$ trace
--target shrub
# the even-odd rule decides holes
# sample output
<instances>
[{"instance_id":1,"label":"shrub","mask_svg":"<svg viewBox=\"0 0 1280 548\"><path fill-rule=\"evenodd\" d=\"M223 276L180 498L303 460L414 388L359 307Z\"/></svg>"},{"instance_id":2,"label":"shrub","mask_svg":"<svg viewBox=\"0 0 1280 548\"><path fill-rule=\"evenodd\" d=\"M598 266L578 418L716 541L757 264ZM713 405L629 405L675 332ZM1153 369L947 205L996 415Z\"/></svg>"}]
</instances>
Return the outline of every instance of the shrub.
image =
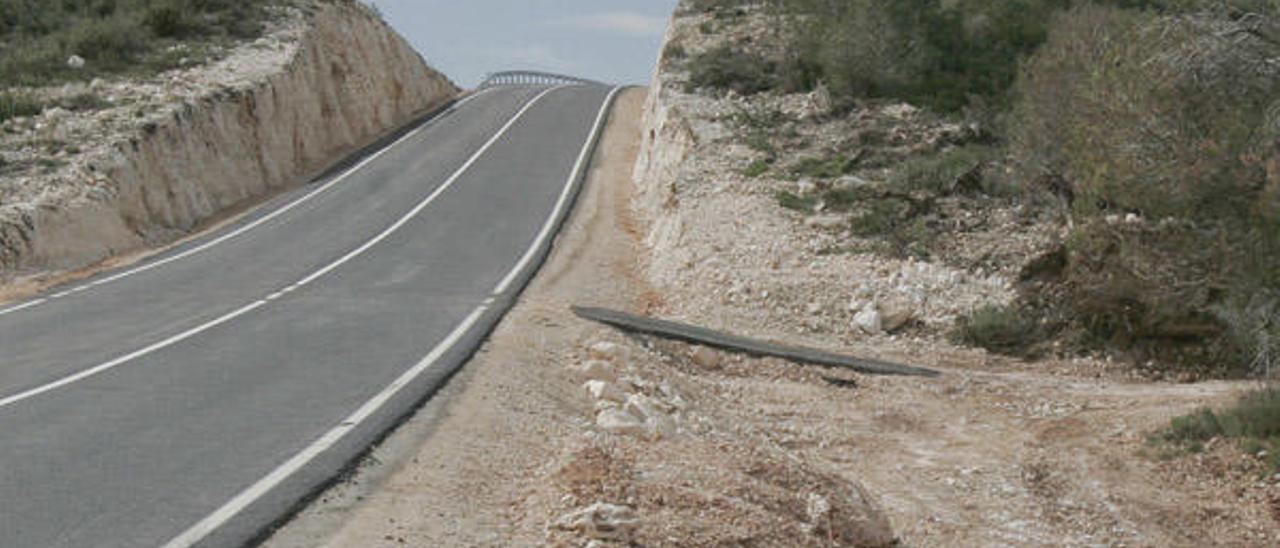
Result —
<instances>
[{"instance_id":1,"label":"shrub","mask_svg":"<svg viewBox=\"0 0 1280 548\"><path fill-rule=\"evenodd\" d=\"M147 8L143 16L143 22L156 37L179 37L187 35L196 30L196 26L187 16L186 2L176 1L170 1L151 5Z\"/></svg>"},{"instance_id":2,"label":"shrub","mask_svg":"<svg viewBox=\"0 0 1280 548\"><path fill-rule=\"evenodd\" d=\"M745 168L744 168L742 172L745 177L752 178L756 178L768 172L769 168L769 164L765 161L760 159L754 161Z\"/></svg>"},{"instance_id":3,"label":"shrub","mask_svg":"<svg viewBox=\"0 0 1280 548\"><path fill-rule=\"evenodd\" d=\"M43 105L38 100L31 96L26 94L9 92L0 93L0 123L16 117L32 116L40 114L43 110Z\"/></svg>"},{"instance_id":4,"label":"shrub","mask_svg":"<svg viewBox=\"0 0 1280 548\"><path fill-rule=\"evenodd\" d=\"M1066 6L1069 0L1028 0L1006 1L978 0L785 0L783 11L789 15L790 27L785 81L792 89L807 89L824 80L838 102L863 97L898 97L946 111L960 110L974 96L999 99L1015 80L1018 57L1032 52L1045 39L1047 15Z\"/></svg>"},{"instance_id":5,"label":"shrub","mask_svg":"<svg viewBox=\"0 0 1280 548\"><path fill-rule=\"evenodd\" d=\"M1018 355L1028 353L1032 346L1041 339L1041 331L1037 320L1014 306L997 306L991 305L979 309L967 316L960 318L951 334L951 338L955 343L984 348L993 352Z\"/></svg>"},{"instance_id":6,"label":"shrub","mask_svg":"<svg viewBox=\"0 0 1280 548\"><path fill-rule=\"evenodd\" d=\"M964 190L980 190L988 194L1001 194L1009 192L983 176L989 163L993 161L998 151L992 147L979 145L970 145L948 149L935 155L918 158L905 162L894 172L891 182L895 187L907 190L927 191L938 194L947 194ZM973 189L961 188L967 185Z\"/></svg>"},{"instance_id":7,"label":"shrub","mask_svg":"<svg viewBox=\"0 0 1280 548\"><path fill-rule=\"evenodd\" d=\"M722 46L696 55L690 59L688 66L690 74L689 84L693 88L708 88L720 90L732 90L744 95L750 95L771 89L775 85L774 64L759 56L737 50L728 46Z\"/></svg>"},{"instance_id":8,"label":"shrub","mask_svg":"<svg viewBox=\"0 0 1280 548\"><path fill-rule=\"evenodd\" d=\"M66 0L62 1L0 0L0 86L39 86L71 80L81 80L101 74L161 70L169 67L164 49L178 39L189 41L214 41L228 37L245 38L257 35L266 14L265 7L285 0ZM91 61L85 69L74 70L67 67L66 61L73 53Z\"/></svg>"},{"instance_id":9,"label":"shrub","mask_svg":"<svg viewBox=\"0 0 1280 548\"><path fill-rule=\"evenodd\" d=\"M1268 449L1270 466L1274 470L1280 470L1280 388L1267 388L1244 394L1236 404L1225 410L1217 412L1209 409L1200 409L1190 414L1172 419L1169 427L1157 436L1157 440L1177 445L1192 451L1200 451L1203 443L1217 437L1244 440L1245 446L1254 451Z\"/></svg>"},{"instance_id":10,"label":"shrub","mask_svg":"<svg viewBox=\"0 0 1280 548\"><path fill-rule=\"evenodd\" d=\"M805 177L809 177L821 179L832 179L851 174L855 172L860 160L857 156L851 157L843 154L839 154L828 158L806 157L800 159L788 169L789 173L793 179L799 179Z\"/></svg>"},{"instance_id":11,"label":"shrub","mask_svg":"<svg viewBox=\"0 0 1280 548\"><path fill-rule=\"evenodd\" d=\"M781 206L788 209L806 213L812 213L817 203L817 199L811 196L801 196L788 191L778 191L775 196Z\"/></svg>"},{"instance_id":12,"label":"shrub","mask_svg":"<svg viewBox=\"0 0 1280 548\"><path fill-rule=\"evenodd\" d=\"M1219 363L1240 372L1256 360L1256 321L1244 321L1251 296L1280 287L1280 214L1269 205L1268 189L1280 187L1280 109L1273 92L1280 87L1280 71L1266 61L1280 55L1280 47L1265 34L1280 26L1275 18L1246 22L1203 14L1173 17L1084 6L1061 17L1045 48L1026 64L1017 86L1018 105L1012 118L1014 156L1028 177L1042 172L1060 175L1072 184L1075 197L1072 213L1079 227L1071 239L1065 306L1100 344L1181 361ZM1103 221L1134 214L1140 218L1135 225Z\"/></svg>"}]
</instances>

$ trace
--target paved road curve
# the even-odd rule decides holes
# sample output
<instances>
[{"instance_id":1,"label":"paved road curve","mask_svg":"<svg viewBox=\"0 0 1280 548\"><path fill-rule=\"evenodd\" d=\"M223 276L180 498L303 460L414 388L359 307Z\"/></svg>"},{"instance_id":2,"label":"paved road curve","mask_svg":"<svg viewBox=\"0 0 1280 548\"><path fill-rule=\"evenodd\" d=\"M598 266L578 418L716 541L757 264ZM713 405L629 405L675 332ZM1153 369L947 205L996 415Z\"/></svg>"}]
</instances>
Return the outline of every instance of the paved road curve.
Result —
<instances>
[{"instance_id":1,"label":"paved road curve","mask_svg":"<svg viewBox=\"0 0 1280 548\"><path fill-rule=\"evenodd\" d=\"M109 273L0 310L0 547L235 546L247 543L333 475L443 381L471 353L534 272L570 205L613 93L602 86L494 88L470 98L344 174L285 195L244 220L128 270Z\"/></svg>"}]
</instances>

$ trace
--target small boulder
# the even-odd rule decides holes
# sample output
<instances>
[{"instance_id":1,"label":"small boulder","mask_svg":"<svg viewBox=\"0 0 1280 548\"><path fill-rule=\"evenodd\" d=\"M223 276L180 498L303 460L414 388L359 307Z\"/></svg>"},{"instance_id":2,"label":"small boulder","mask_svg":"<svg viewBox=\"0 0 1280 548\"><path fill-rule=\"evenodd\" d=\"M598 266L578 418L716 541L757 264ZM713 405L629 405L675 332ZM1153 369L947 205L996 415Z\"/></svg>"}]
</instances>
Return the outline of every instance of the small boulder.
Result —
<instances>
[{"instance_id":1,"label":"small boulder","mask_svg":"<svg viewBox=\"0 0 1280 548\"><path fill-rule=\"evenodd\" d=\"M703 346L697 346L690 352L690 358L694 364L702 368L711 370L718 369L722 366L721 356L719 352L711 348Z\"/></svg>"},{"instance_id":2,"label":"small boulder","mask_svg":"<svg viewBox=\"0 0 1280 548\"><path fill-rule=\"evenodd\" d=\"M556 520L555 527L562 530L577 532L590 540L611 541L621 543L629 543L640 523L636 513L631 507L600 502L568 513Z\"/></svg>"},{"instance_id":3,"label":"small boulder","mask_svg":"<svg viewBox=\"0 0 1280 548\"><path fill-rule=\"evenodd\" d=\"M883 317L874 305L866 305L854 318L855 325L863 332L867 334L881 334L884 330Z\"/></svg>"},{"instance_id":4,"label":"small boulder","mask_svg":"<svg viewBox=\"0 0 1280 548\"><path fill-rule=\"evenodd\" d=\"M614 384L599 380L586 381L583 386L594 400L606 400L621 403L627 400L626 394Z\"/></svg>"},{"instance_id":5,"label":"small boulder","mask_svg":"<svg viewBox=\"0 0 1280 548\"><path fill-rule=\"evenodd\" d=\"M68 58L67 63L68 67L76 70L83 69L86 65L86 60L82 57L77 55L73 55Z\"/></svg>"},{"instance_id":6,"label":"small boulder","mask_svg":"<svg viewBox=\"0 0 1280 548\"><path fill-rule=\"evenodd\" d=\"M607 408L599 411L596 417L597 427L612 434L641 436L645 433L645 426L642 421L627 411L616 408Z\"/></svg>"},{"instance_id":7,"label":"small boulder","mask_svg":"<svg viewBox=\"0 0 1280 548\"><path fill-rule=\"evenodd\" d=\"M884 332L892 334L896 333L906 327L911 321L915 319L915 313L912 308L904 304L898 304L887 306L881 314L882 318L881 326Z\"/></svg>"}]
</instances>

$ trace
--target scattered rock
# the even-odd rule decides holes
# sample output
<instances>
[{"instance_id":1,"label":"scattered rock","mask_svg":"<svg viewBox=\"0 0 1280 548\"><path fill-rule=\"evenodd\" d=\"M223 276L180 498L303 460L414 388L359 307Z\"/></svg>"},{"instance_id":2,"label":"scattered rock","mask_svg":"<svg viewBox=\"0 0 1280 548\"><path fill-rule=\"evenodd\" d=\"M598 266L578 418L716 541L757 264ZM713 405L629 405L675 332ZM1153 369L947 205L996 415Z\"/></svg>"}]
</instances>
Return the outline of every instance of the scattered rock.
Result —
<instances>
[{"instance_id":1,"label":"scattered rock","mask_svg":"<svg viewBox=\"0 0 1280 548\"><path fill-rule=\"evenodd\" d=\"M559 518L555 523L555 527L562 530L578 532L589 539L625 543L629 542L641 522L633 509L627 506L605 503L596 503L590 506L576 510Z\"/></svg>"},{"instance_id":2,"label":"scattered rock","mask_svg":"<svg viewBox=\"0 0 1280 548\"><path fill-rule=\"evenodd\" d=\"M712 370L719 369L722 365L722 358L719 352L711 348L703 346L695 346L690 354L690 358L694 364L704 369L708 369Z\"/></svg>"},{"instance_id":3,"label":"scattered rock","mask_svg":"<svg viewBox=\"0 0 1280 548\"><path fill-rule=\"evenodd\" d=\"M914 318L915 314L913 309L904 304L893 305L887 306L882 314L881 326L884 332L892 334L901 330L909 324Z\"/></svg>"},{"instance_id":4,"label":"scattered rock","mask_svg":"<svg viewBox=\"0 0 1280 548\"><path fill-rule=\"evenodd\" d=\"M879 334L884 332L884 328L883 317L877 309L875 305L871 304L864 307L854 318L854 324L863 332L867 334Z\"/></svg>"},{"instance_id":5,"label":"scattered rock","mask_svg":"<svg viewBox=\"0 0 1280 548\"><path fill-rule=\"evenodd\" d=\"M843 228L848 224L846 217L842 215L830 214L832 215L817 215L809 217L805 221L805 225L810 228L826 230L835 230Z\"/></svg>"},{"instance_id":6,"label":"scattered rock","mask_svg":"<svg viewBox=\"0 0 1280 548\"><path fill-rule=\"evenodd\" d=\"M584 383L584 387L595 400L603 400L621 403L627 400L627 395L615 385L609 382L598 380L592 380Z\"/></svg>"},{"instance_id":7,"label":"scattered rock","mask_svg":"<svg viewBox=\"0 0 1280 548\"><path fill-rule=\"evenodd\" d=\"M626 349L620 345L607 341L600 341L591 345L588 349L588 354L591 358L599 360L608 360L618 362L626 359Z\"/></svg>"},{"instance_id":8,"label":"scattered rock","mask_svg":"<svg viewBox=\"0 0 1280 548\"><path fill-rule=\"evenodd\" d=\"M611 383L617 381L617 374L613 365L609 362L601 360L590 360L578 367L576 373L580 380L585 381L602 381Z\"/></svg>"},{"instance_id":9,"label":"scattered rock","mask_svg":"<svg viewBox=\"0 0 1280 548\"><path fill-rule=\"evenodd\" d=\"M620 435L632 435L639 436L645 434L645 424L639 419L625 410L616 408L607 408L599 411L596 417L596 423L599 428L610 433Z\"/></svg>"}]
</instances>

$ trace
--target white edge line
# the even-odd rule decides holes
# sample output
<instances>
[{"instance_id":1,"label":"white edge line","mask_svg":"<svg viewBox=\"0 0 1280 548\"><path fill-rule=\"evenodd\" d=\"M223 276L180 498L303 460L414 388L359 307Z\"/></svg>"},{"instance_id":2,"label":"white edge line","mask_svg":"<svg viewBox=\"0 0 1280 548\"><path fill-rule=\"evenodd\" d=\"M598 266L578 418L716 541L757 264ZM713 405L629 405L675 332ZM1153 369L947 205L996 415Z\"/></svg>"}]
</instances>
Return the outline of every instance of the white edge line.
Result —
<instances>
[{"instance_id":1,"label":"white edge line","mask_svg":"<svg viewBox=\"0 0 1280 548\"><path fill-rule=\"evenodd\" d=\"M331 188L401 144L417 135L432 125L432 122L460 108L468 102L484 94L490 90L481 90L460 100L439 114L425 121L405 135L371 155L327 182L293 201L247 224L214 239L180 253L102 278L50 296L7 308L0 308L0 316L37 306L50 300L65 297L71 294L126 278L202 252L247 232L289 211Z\"/></svg>"},{"instance_id":2,"label":"white edge line","mask_svg":"<svg viewBox=\"0 0 1280 548\"><path fill-rule=\"evenodd\" d=\"M533 246L529 248L517 264L495 288L492 294L499 295L505 293L516 278L534 258L542 246L543 241L548 237L555 228L563 210L567 205L575 185L589 161L589 155L603 127L603 122L615 95L621 91L622 87L615 87L606 98L596 118L592 130L577 159L576 163L551 215L540 231Z\"/></svg>"},{"instance_id":3,"label":"white edge line","mask_svg":"<svg viewBox=\"0 0 1280 548\"><path fill-rule=\"evenodd\" d=\"M180 342L245 314L279 297L282 293L272 295L235 310L208 322L133 352L49 383L0 399L0 409L102 373L141 357ZM537 101L558 88L549 88L533 98L519 111L459 168L447 181L410 211L382 232L358 248L289 287L294 288L307 284L362 254L392 234L418 214L448 188L495 143L510 130Z\"/></svg>"},{"instance_id":4,"label":"white edge line","mask_svg":"<svg viewBox=\"0 0 1280 548\"><path fill-rule=\"evenodd\" d=\"M378 411L402 389L431 367L463 337L490 308L490 300L486 300L422 359L353 413L295 455L203 519L164 545L163 548L187 548L198 543L296 472L336 444L347 434ZM615 88L607 98L584 150L588 150L598 135L604 115L607 111L613 97L622 88ZM568 182L567 187L573 187L577 174L583 166L585 152L580 155L578 164ZM543 245L548 234L545 229L530 249L537 249ZM559 215L561 203L552 214L553 219ZM527 262L523 257L515 272ZM506 280L497 287L510 284ZM533 252L527 252L525 257L533 256Z\"/></svg>"}]
</instances>

